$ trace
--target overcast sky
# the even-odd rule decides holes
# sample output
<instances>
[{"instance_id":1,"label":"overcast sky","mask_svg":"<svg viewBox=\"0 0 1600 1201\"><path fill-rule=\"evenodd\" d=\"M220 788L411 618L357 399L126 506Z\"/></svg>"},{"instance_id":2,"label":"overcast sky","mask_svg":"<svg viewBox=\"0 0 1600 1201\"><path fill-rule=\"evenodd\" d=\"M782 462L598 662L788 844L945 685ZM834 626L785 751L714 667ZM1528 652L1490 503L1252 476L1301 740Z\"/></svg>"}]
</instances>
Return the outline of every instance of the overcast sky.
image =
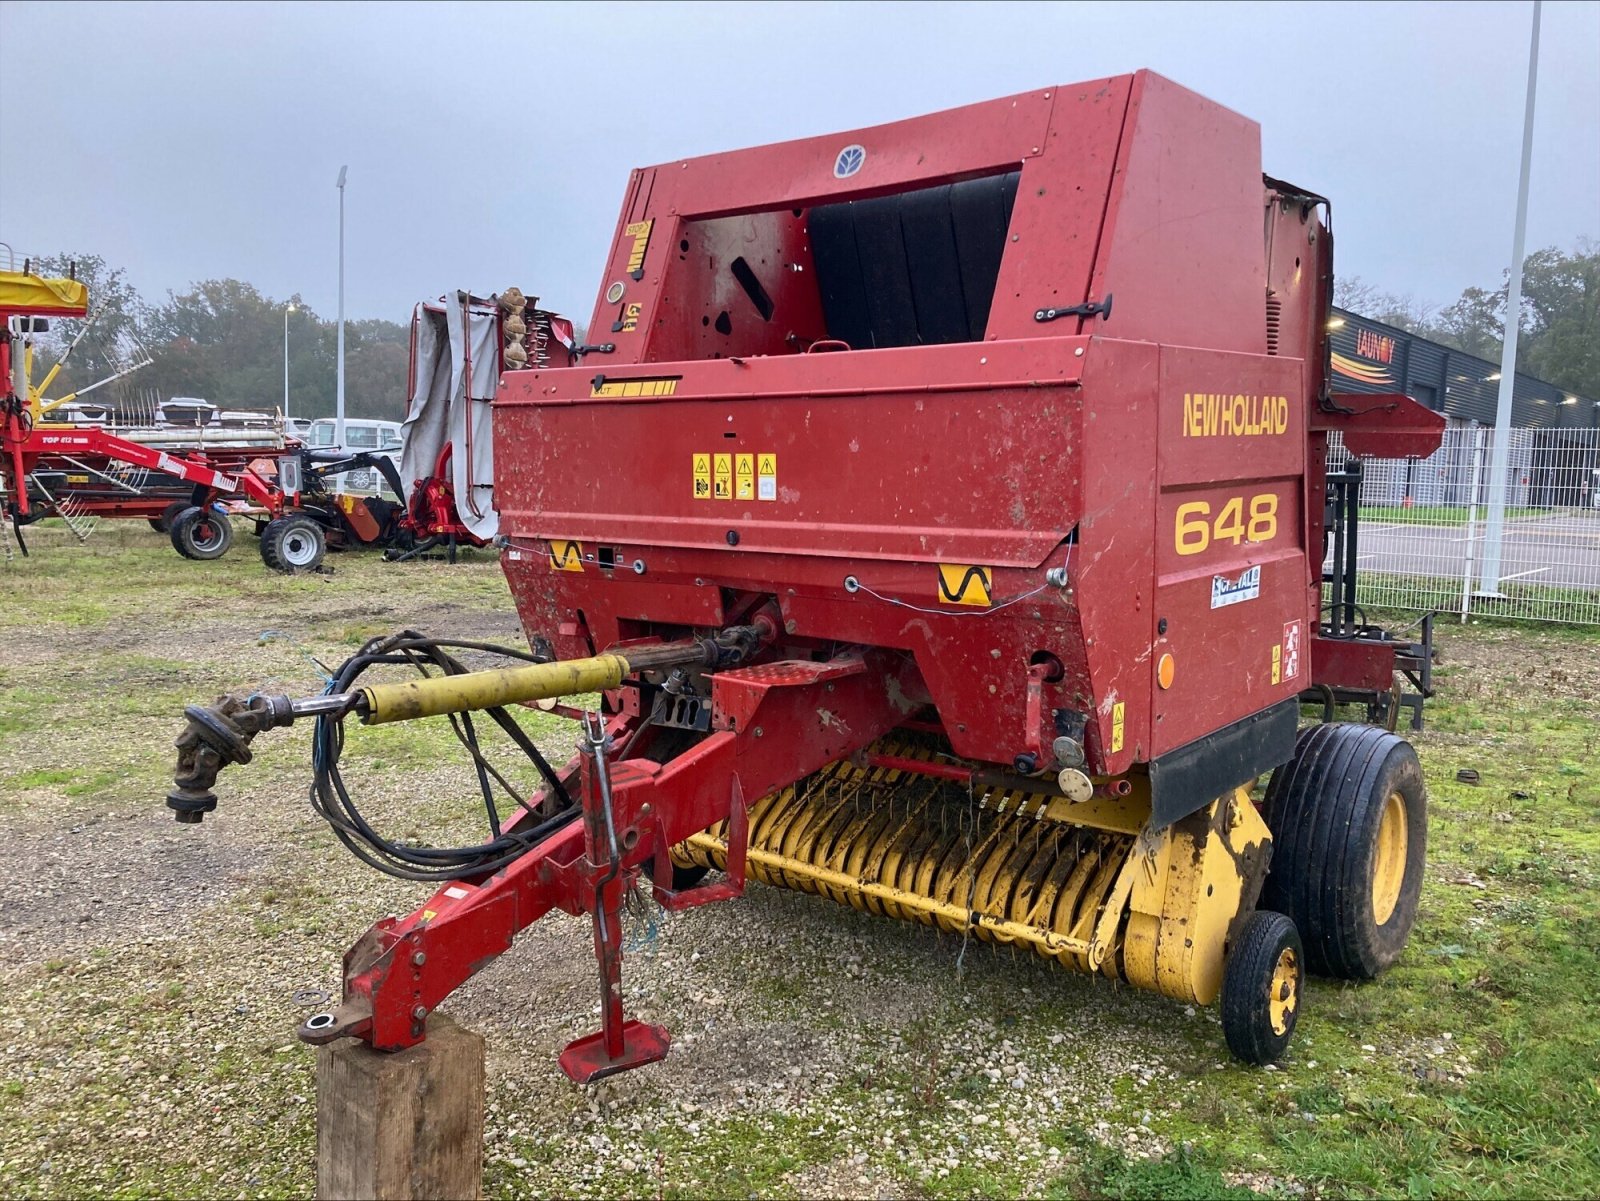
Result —
<instances>
[{"instance_id":1,"label":"overcast sky","mask_svg":"<svg viewBox=\"0 0 1600 1201\"><path fill-rule=\"evenodd\" d=\"M0 6L0 237L21 252L92 251L121 266L149 300L201 278L238 276L276 298L299 292L324 316L336 311L337 168L347 162L347 316L407 319L413 301L457 286L490 292L514 283L587 320L629 168L722 149L849 129L1015 92L1150 67L1261 122L1267 171L1333 198L1340 272L1442 304L1470 284L1497 284L1509 257L1531 9L1530 3L1330 4L602 4L98 4L2 2ZM1528 248L1600 237L1600 3L1545 4Z\"/></svg>"}]
</instances>

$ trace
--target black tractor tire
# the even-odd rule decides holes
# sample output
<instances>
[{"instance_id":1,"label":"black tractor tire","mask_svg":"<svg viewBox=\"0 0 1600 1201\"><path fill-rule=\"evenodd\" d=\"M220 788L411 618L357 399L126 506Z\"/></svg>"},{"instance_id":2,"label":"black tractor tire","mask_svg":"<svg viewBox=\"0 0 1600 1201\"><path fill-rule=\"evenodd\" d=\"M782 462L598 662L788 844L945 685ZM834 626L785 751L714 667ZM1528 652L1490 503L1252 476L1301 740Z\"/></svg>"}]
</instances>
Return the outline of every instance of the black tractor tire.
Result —
<instances>
[{"instance_id":1,"label":"black tractor tire","mask_svg":"<svg viewBox=\"0 0 1600 1201\"><path fill-rule=\"evenodd\" d=\"M180 513L190 506L188 501L174 501L165 507L160 516L148 519L151 528L160 533L170 533L172 523Z\"/></svg>"},{"instance_id":2,"label":"black tractor tire","mask_svg":"<svg viewBox=\"0 0 1600 1201\"><path fill-rule=\"evenodd\" d=\"M1303 936L1308 969L1318 974L1347 979L1371 979L1393 964L1402 953L1417 915L1425 863L1427 820L1425 784L1415 750L1405 740L1374 726L1331 722L1300 732L1294 757L1273 774L1263 804L1275 847L1259 906L1291 917Z\"/></svg>"},{"instance_id":3,"label":"black tractor tire","mask_svg":"<svg viewBox=\"0 0 1600 1201\"><path fill-rule=\"evenodd\" d=\"M182 510L172 521L169 533L174 548L184 557L197 560L213 560L221 557L232 544L233 526L230 518L209 508L191 506Z\"/></svg>"},{"instance_id":4,"label":"black tractor tire","mask_svg":"<svg viewBox=\"0 0 1600 1201\"><path fill-rule=\"evenodd\" d=\"M322 527L311 517L296 514L273 519L262 530L259 547L262 560L270 569L287 574L315 569L322 563L326 550L326 539Z\"/></svg>"},{"instance_id":5,"label":"black tractor tire","mask_svg":"<svg viewBox=\"0 0 1600 1201\"><path fill-rule=\"evenodd\" d=\"M1257 1066L1277 1062L1291 1041L1301 1009L1305 974L1303 946L1294 922L1282 913L1259 910L1249 914L1232 943L1226 959L1220 998L1221 1021L1228 1048L1240 1060Z\"/></svg>"}]
</instances>

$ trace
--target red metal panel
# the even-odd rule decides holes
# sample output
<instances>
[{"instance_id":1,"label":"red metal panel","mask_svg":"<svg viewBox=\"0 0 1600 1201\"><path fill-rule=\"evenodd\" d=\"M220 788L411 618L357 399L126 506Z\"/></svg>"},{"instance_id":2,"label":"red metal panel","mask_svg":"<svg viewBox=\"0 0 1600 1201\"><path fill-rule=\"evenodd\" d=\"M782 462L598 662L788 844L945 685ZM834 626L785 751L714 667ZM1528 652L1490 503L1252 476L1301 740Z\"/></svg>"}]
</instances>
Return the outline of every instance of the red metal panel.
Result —
<instances>
[{"instance_id":1,"label":"red metal panel","mask_svg":"<svg viewBox=\"0 0 1600 1201\"><path fill-rule=\"evenodd\" d=\"M786 209L677 224L657 251L655 262L667 264L661 271L662 285L648 348L649 360L668 361L746 355L788 355L796 351L792 338L807 344L823 338L826 332L814 276L814 266L802 210ZM624 295L616 307L607 337L633 333L630 324L643 319L640 299ZM741 264L756 281L772 308L764 315L734 273L734 264Z\"/></svg>"},{"instance_id":2,"label":"red metal panel","mask_svg":"<svg viewBox=\"0 0 1600 1201\"><path fill-rule=\"evenodd\" d=\"M1265 283L1259 125L1158 75L1141 71L1136 77L1089 294L1094 298L1116 297L1112 316L1098 327L1110 336L1260 354L1265 352Z\"/></svg>"},{"instance_id":3,"label":"red metal panel","mask_svg":"<svg viewBox=\"0 0 1600 1201\"><path fill-rule=\"evenodd\" d=\"M1153 588L1154 554L1149 533L1156 499L1158 348L1152 345L1095 340L1086 370L1083 451L1085 505L1075 556L1076 597L1082 620L1080 656L1085 660L1090 689L1087 707L1093 715L1089 745L1091 765L1099 772L1120 772L1150 757L1149 656L1155 621Z\"/></svg>"},{"instance_id":4,"label":"red metal panel","mask_svg":"<svg viewBox=\"0 0 1600 1201\"><path fill-rule=\"evenodd\" d=\"M649 408L621 421L615 403L589 400L594 373L575 369L510 375L496 408L497 440L523 452L498 464L497 494L504 526L519 536L614 540L663 547L728 547L731 531L741 550L901 560L1037 566L1060 543L1075 520L1077 391L1048 384L1074 379L1078 361L1038 342L938 347L675 365L674 396L639 401ZM695 496L695 456L775 456L773 499ZM583 461L608 465L606 470L574 470Z\"/></svg>"},{"instance_id":5,"label":"red metal panel","mask_svg":"<svg viewBox=\"0 0 1600 1201\"><path fill-rule=\"evenodd\" d=\"M1298 360L1164 346L1161 352L1161 394L1159 445L1162 488L1232 479L1296 479L1303 474L1306 442L1306 401L1302 389L1302 365Z\"/></svg>"},{"instance_id":6,"label":"red metal panel","mask_svg":"<svg viewBox=\"0 0 1600 1201\"><path fill-rule=\"evenodd\" d=\"M1395 646L1391 643L1334 639L1318 637L1311 642L1313 677L1316 683L1355 689L1366 689L1381 693L1389 691L1395 678Z\"/></svg>"}]
</instances>

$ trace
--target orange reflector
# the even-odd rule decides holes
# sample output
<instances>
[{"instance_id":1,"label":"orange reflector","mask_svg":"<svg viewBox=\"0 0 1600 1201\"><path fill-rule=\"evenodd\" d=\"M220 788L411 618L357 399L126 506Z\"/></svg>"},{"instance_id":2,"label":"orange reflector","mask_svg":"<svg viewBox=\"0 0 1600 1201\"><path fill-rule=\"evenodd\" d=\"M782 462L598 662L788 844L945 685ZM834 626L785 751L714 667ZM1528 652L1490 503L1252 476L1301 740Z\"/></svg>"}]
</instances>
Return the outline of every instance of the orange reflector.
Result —
<instances>
[{"instance_id":1,"label":"orange reflector","mask_svg":"<svg viewBox=\"0 0 1600 1201\"><path fill-rule=\"evenodd\" d=\"M1159 660L1157 678L1159 686L1163 689L1171 688L1175 674L1175 662L1171 653L1163 653Z\"/></svg>"}]
</instances>

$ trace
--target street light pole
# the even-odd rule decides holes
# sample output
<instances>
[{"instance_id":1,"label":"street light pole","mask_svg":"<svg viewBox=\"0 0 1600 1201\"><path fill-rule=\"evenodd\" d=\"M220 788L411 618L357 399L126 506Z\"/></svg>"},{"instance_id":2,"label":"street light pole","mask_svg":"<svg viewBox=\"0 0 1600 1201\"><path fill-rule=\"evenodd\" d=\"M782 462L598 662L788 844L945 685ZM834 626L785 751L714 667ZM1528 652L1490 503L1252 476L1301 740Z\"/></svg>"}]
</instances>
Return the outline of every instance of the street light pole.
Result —
<instances>
[{"instance_id":1,"label":"street light pole","mask_svg":"<svg viewBox=\"0 0 1600 1201\"><path fill-rule=\"evenodd\" d=\"M1541 8L1541 0L1534 0L1519 183L1508 285L1508 293L1489 487L1489 505L1478 593L1491 597L1500 595L1503 527L1507 496L1510 430L1516 373L1516 357L1520 324L1523 265L1535 103Z\"/></svg>"},{"instance_id":2,"label":"street light pole","mask_svg":"<svg viewBox=\"0 0 1600 1201\"><path fill-rule=\"evenodd\" d=\"M347 166L341 166L337 181L339 196L339 263L337 337L336 414L335 443L341 450L345 444L345 330L344 307L344 244L345 240L344 205Z\"/></svg>"},{"instance_id":3,"label":"street light pole","mask_svg":"<svg viewBox=\"0 0 1600 1201\"><path fill-rule=\"evenodd\" d=\"M290 415L289 386L289 344L288 321L289 314L296 311L296 306L292 302L285 307L284 316L283 347L283 414L286 423Z\"/></svg>"}]
</instances>

